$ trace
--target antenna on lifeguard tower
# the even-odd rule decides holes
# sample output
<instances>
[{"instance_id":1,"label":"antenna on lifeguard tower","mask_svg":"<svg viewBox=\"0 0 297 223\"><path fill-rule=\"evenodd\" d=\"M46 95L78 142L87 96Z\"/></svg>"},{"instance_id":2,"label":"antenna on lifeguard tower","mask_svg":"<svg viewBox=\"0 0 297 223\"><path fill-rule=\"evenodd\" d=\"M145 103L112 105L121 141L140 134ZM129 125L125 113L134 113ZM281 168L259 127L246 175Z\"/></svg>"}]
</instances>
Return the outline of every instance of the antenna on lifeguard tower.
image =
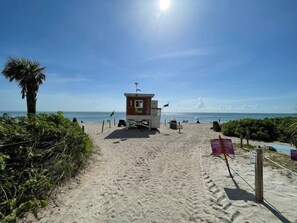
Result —
<instances>
[{"instance_id":1,"label":"antenna on lifeguard tower","mask_svg":"<svg viewBox=\"0 0 297 223\"><path fill-rule=\"evenodd\" d=\"M137 82L135 82L136 88L136 94L137 96L137 92L140 91L142 90L138 89L138 87L139 83Z\"/></svg>"}]
</instances>

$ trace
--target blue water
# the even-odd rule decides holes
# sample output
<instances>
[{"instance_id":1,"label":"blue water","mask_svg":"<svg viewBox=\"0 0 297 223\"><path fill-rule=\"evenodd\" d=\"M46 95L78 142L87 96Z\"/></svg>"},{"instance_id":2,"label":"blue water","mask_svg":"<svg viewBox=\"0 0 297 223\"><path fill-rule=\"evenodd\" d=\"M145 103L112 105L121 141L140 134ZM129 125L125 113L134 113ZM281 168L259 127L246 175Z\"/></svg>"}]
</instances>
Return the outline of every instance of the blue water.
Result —
<instances>
[{"instance_id":1,"label":"blue water","mask_svg":"<svg viewBox=\"0 0 297 223\"><path fill-rule=\"evenodd\" d=\"M163 113L162 114L162 120L166 119L167 120L175 119L178 121L187 120L191 123L196 123L198 119L202 123L207 123L215 121L226 122L233 120L237 120L247 118L262 119L266 118L287 117L297 117L297 115L295 114L287 114L265 113L173 113L165 112Z\"/></svg>"},{"instance_id":2,"label":"blue water","mask_svg":"<svg viewBox=\"0 0 297 223\"><path fill-rule=\"evenodd\" d=\"M280 144L268 144L271 146L275 148L278 152L280 151L290 155L291 154L291 150L295 150L297 148L293 147Z\"/></svg>"},{"instance_id":3,"label":"blue water","mask_svg":"<svg viewBox=\"0 0 297 223\"><path fill-rule=\"evenodd\" d=\"M181 122L186 119L190 123L196 123L198 119L202 123L209 123L214 121L227 122L231 120L237 120L245 118L263 119L267 117L268 118L285 117L297 117L296 114L287 114L265 113L183 113L167 112L163 112L161 116L161 122L172 120L174 119ZM115 112L111 118L110 116L111 112L63 112L64 116L71 120L75 117L79 122L83 121L84 122L102 122L103 120L114 119L118 120L121 119L125 119L125 112ZM19 116L25 116L27 112L8 112L12 117ZM0 112L1 117L5 112ZM48 113L56 113L54 112L45 112Z\"/></svg>"}]
</instances>

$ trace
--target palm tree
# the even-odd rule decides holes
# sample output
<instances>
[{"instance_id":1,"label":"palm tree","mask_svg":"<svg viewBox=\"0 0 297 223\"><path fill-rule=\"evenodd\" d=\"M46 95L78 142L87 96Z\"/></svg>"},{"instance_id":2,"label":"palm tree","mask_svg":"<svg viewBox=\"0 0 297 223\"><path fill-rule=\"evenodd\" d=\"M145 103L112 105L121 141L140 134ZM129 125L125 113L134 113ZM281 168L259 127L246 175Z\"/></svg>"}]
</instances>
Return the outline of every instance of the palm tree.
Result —
<instances>
[{"instance_id":1,"label":"palm tree","mask_svg":"<svg viewBox=\"0 0 297 223\"><path fill-rule=\"evenodd\" d=\"M27 103L27 110L28 114L36 114L36 108L37 94L39 87L47 77L44 73L45 67L40 67L40 65L37 61L33 61L23 58L9 58L9 59L4 68L2 73L10 82L14 80L18 83L21 89L22 99L26 97Z\"/></svg>"}]
</instances>

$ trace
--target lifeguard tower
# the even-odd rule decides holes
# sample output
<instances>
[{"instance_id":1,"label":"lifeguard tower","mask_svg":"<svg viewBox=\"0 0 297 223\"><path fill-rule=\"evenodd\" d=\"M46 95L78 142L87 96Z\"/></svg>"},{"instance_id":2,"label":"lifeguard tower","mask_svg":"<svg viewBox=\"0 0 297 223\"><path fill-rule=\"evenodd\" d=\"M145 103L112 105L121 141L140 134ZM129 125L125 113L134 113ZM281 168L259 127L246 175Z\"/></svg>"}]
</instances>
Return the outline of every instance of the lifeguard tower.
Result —
<instances>
[{"instance_id":1,"label":"lifeguard tower","mask_svg":"<svg viewBox=\"0 0 297 223\"><path fill-rule=\"evenodd\" d=\"M136 85L136 93L125 93L124 94L126 97L126 116L127 126L128 128L134 126L134 127L141 126L149 128L149 129L154 128L160 128L161 108L158 108L158 101L156 100L151 100L154 96L154 94L141 94L137 93L137 92L141 90L137 89L137 87L138 83L135 83Z\"/></svg>"}]
</instances>

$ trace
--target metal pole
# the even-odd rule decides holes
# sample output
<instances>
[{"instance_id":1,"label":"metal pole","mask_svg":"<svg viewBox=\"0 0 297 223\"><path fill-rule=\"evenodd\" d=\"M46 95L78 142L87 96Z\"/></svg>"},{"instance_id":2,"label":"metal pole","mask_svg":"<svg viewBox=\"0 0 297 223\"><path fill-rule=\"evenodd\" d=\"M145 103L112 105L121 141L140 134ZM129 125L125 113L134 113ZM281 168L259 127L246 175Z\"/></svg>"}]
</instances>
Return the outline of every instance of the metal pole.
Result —
<instances>
[{"instance_id":1,"label":"metal pole","mask_svg":"<svg viewBox=\"0 0 297 223\"><path fill-rule=\"evenodd\" d=\"M256 201L259 202L263 202L263 151L261 148L257 148L256 151L256 157L255 174L255 191Z\"/></svg>"},{"instance_id":2,"label":"metal pole","mask_svg":"<svg viewBox=\"0 0 297 223\"><path fill-rule=\"evenodd\" d=\"M228 161L226 154L226 152L224 144L222 139L220 135L219 134L220 143L222 148L226 163L230 177L233 178L233 177L231 173Z\"/></svg>"}]
</instances>

